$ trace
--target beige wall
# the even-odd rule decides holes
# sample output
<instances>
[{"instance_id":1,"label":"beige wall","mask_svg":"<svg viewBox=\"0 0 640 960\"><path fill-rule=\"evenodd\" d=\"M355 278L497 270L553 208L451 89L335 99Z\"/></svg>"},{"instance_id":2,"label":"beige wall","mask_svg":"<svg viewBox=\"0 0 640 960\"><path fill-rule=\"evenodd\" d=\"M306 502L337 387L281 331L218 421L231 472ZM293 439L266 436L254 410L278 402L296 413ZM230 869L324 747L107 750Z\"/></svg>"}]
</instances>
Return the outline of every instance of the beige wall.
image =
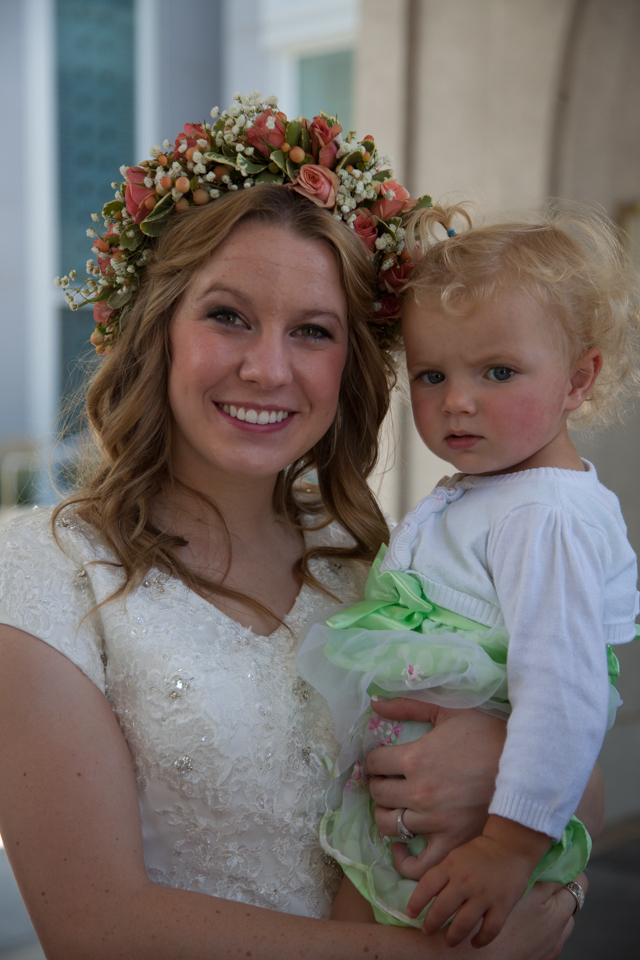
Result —
<instances>
[{"instance_id":1,"label":"beige wall","mask_svg":"<svg viewBox=\"0 0 640 960\"><path fill-rule=\"evenodd\" d=\"M381 149L394 155L396 172L416 195L427 191L436 198L472 198L483 204L492 217L537 204L550 194L600 202L613 217L621 204L640 199L640 4L633 0L361 0L362 25L357 84L358 130L376 133ZM625 704L600 756L607 782L608 820L640 814L640 643L619 649L623 670L621 690ZM451 468L431 455L419 441L406 407L396 399L389 446L396 449L395 464L381 480L381 496L390 513L400 515L412 506ZM640 501L636 478L640 476L640 414L622 430L614 430L582 449L596 464L602 479L620 497L636 552L640 552Z\"/></svg>"}]
</instances>

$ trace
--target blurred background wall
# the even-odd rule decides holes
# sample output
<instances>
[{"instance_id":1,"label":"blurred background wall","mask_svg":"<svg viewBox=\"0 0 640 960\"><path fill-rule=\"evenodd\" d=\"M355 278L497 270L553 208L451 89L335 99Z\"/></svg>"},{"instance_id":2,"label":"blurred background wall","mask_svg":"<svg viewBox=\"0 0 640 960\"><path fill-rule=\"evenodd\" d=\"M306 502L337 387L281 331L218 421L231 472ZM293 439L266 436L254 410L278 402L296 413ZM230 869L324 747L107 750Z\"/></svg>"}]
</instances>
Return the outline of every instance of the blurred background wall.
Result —
<instances>
[{"instance_id":1,"label":"blurred background wall","mask_svg":"<svg viewBox=\"0 0 640 960\"><path fill-rule=\"evenodd\" d=\"M62 429L64 442L54 446L54 466L73 442L73 407L63 403L76 387L81 370L94 362L86 343L92 327L89 311L69 312L51 278L74 267L81 273L91 248L85 236L92 211L100 209L121 166L143 160L152 144L175 138L185 121L207 119L212 105L227 106L234 90L276 92L286 114L313 116L319 108L338 113L344 126L375 134L382 152L393 154L396 173L414 194L476 199L494 216L541 203L549 194L600 204L633 238L640 235L640 2L631 0L208 0L0 0L0 129L6 174L0 196L0 493L2 505L50 501L55 495L45 479L53 441ZM640 814L640 644L620 651L624 705L601 754L607 782L609 824L620 824ZM397 516L416 503L449 468L422 448L399 395L388 431L388 469L376 478L386 509ZM640 553L640 511L636 478L640 469L640 421L637 416L581 448L595 463L602 480L619 495L635 548ZM638 247L628 243L640 266Z\"/></svg>"}]
</instances>

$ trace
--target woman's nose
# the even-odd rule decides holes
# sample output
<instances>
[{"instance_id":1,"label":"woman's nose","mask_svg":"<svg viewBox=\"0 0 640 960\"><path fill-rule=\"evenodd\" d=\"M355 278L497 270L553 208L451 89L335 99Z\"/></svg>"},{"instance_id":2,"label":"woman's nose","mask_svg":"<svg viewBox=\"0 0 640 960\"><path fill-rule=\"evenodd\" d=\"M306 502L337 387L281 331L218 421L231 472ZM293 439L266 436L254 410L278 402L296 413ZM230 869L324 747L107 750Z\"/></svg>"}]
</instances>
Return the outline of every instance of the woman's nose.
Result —
<instances>
[{"instance_id":1,"label":"woman's nose","mask_svg":"<svg viewBox=\"0 0 640 960\"><path fill-rule=\"evenodd\" d=\"M293 378L293 374L289 352L286 344L281 335L262 335L251 340L246 349L239 371L240 379L246 382L254 382L265 388L273 388L290 384Z\"/></svg>"}]
</instances>

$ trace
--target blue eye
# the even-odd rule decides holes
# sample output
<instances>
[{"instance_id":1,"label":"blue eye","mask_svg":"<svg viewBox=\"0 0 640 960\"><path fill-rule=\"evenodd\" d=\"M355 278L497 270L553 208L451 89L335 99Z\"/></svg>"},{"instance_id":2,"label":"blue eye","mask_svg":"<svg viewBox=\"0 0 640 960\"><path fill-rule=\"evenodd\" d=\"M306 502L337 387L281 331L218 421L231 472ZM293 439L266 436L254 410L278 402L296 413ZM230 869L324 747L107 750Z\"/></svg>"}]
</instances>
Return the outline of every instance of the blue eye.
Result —
<instances>
[{"instance_id":1,"label":"blue eye","mask_svg":"<svg viewBox=\"0 0 640 960\"><path fill-rule=\"evenodd\" d=\"M487 373L487 378L495 382L505 382L512 378L515 371L511 368L504 366L497 366L490 369Z\"/></svg>"},{"instance_id":2,"label":"blue eye","mask_svg":"<svg viewBox=\"0 0 640 960\"><path fill-rule=\"evenodd\" d=\"M445 377L443 373L436 371L428 371L420 375L420 379L424 382L429 384L436 385L441 383L444 381Z\"/></svg>"}]
</instances>

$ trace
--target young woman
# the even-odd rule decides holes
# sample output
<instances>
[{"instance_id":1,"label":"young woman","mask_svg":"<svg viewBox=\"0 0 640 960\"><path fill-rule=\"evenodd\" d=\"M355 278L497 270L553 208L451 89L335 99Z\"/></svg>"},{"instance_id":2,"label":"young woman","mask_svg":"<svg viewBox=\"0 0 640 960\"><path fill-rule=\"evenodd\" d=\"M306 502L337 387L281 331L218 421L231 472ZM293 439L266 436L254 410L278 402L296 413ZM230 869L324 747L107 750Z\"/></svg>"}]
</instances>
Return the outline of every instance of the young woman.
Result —
<instances>
[{"instance_id":1,"label":"young woman","mask_svg":"<svg viewBox=\"0 0 640 960\"><path fill-rule=\"evenodd\" d=\"M333 600L359 600L368 565L389 532L365 481L376 459L378 430L388 406L389 363L369 330L374 275L366 247L354 232L299 192L265 184L171 218L147 263L124 330L88 392L88 412L98 445L92 470L80 494L53 512L38 511L7 527L0 542L0 660L4 694L0 706L0 832L48 959L299 957L340 958L369 953L379 957L470 956L468 942L452 952L438 937L427 945L420 932L326 919L339 880L316 839L327 766L337 750L328 706L294 674L295 638L307 620ZM501 721L476 714L470 721L441 714L441 723L424 743L383 752L370 760L381 827L402 805L445 847L476 831L486 812L503 737ZM556 958L572 925L573 897L547 884L527 897L486 955L487 960ZM471 756L478 776L467 780Z\"/></svg>"}]
</instances>

